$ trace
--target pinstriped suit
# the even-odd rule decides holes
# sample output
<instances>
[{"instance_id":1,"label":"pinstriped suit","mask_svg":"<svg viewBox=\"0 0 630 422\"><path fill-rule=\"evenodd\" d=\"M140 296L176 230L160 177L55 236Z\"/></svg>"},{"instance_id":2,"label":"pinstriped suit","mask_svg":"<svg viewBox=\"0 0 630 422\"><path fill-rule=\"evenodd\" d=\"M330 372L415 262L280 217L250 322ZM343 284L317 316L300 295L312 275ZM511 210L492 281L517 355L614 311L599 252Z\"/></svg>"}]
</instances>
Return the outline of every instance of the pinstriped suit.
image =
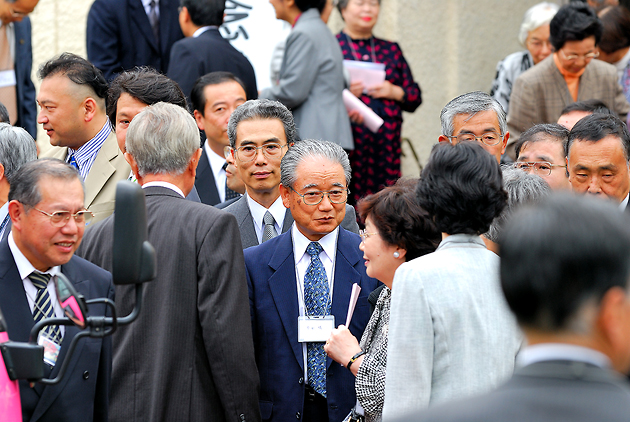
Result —
<instances>
[{"instance_id":1,"label":"pinstriped suit","mask_svg":"<svg viewBox=\"0 0 630 422\"><path fill-rule=\"evenodd\" d=\"M522 132L536 124L557 122L563 108L574 102L570 94L564 78L556 66L552 54L550 56L521 75L515 82L510 99L510 106L507 121L509 130L511 135L510 144L514 143ZM618 82L617 70L614 66L599 60L592 60L581 77L577 100L582 101L590 99L597 99L602 101L624 121L630 109L629 105Z\"/></svg>"}]
</instances>

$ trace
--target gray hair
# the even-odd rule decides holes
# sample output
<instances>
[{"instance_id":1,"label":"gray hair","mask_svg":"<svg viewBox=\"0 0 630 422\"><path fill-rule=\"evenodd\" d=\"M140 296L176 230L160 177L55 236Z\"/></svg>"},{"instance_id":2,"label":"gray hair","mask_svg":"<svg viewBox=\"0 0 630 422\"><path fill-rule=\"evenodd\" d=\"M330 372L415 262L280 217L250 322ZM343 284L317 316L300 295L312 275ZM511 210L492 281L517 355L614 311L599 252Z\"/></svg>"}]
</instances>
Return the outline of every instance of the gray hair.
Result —
<instances>
[{"instance_id":1,"label":"gray hair","mask_svg":"<svg viewBox=\"0 0 630 422\"><path fill-rule=\"evenodd\" d=\"M19 127L15 127L5 123L0 123L0 163L4 168L4 176L9 184L12 185L12 178L19 168L27 162L32 161L37 159L37 152L36 145L34 140L27 131Z\"/></svg>"},{"instance_id":2,"label":"gray hair","mask_svg":"<svg viewBox=\"0 0 630 422\"><path fill-rule=\"evenodd\" d=\"M502 167L503 182L503 186L508 194L508 199L506 207L501 214L494 219L485 237L493 242L497 242L502 231L506 223L518 207L525 204L534 204L539 202L551 193L551 189L546 181L537 175L531 174L510 166Z\"/></svg>"},{"instance_id":3,"label":"gray hair","mask_svg":"<svg viewBox=\"0 0 630 422\"><path fill-rule=\"evenodd\" d=\"M199 131L193 117L182 107L168 103L160 102L146 108L135 117L129 125L126 138L126 149L135 160L138 166L139 175L143 177L149 174L167 174L178 175L183 173L189 164L191 159L199 148Z\"/></svg>"},{"instance_id":4,"label":"gray hair","mask_svg":"<svg viewBox=\"0 0 630 422\"><path fill-rule=\"evenodd\" d=\"M524 46L530 31L532 31L546 24L549 24L559 9L559 5L548 2L542 2L533 6L526 11L520 29L518 37L519 42Z\"/></svg>"},{"instance_id":5,"label":"gray hair","mask_svg":"<svg viewBox=\"0 0 630 422\"><path fill-rule=\"evenodd\" d=\"M282 103L266 99L259 99L257 100L251 100L247 101L236 108L230 117L228 125L228 137L232 148L236 148L236 136L238 124L243 121L250 120L258 120L277 119L283 124L286 139L288 144L292 144L298 140L297 132L292 114Z\"/></svg>"},{"instance_id":6,"label":"gray hair","mask_svg":"<svg viewBox=\"0 0 630 422\"><path fill-rule=\"evenodd\" d=\"M311 158L320 158L327 161L341 165L345 174L346 186L349 186L351 175L351 168L347 153L338 145L329 141L311 140L304 140L297 143L291 148L287 152L282 159L281 164L281 182L283 186L292 188L297 178L297 167L305 160Z\"/></svg>"},{"instance_id":7,"label":"gray hair","mask_svg":"<svg viewBox=\"0 0 630 422\"><path fill-rule=\"evenodd\" d=\"M494 111L497 115L502 136L507 133L507 127L506 114L499 102L485 92L475 91L458 96L449 102L442 110L440 115L442 130L442 134L446 136L452 136L454 131L454 116L463 114L472 117L479 112L486 111Z\"/></svg>"},{"instance_id":8,"label":"gray hair","mask_svg":"<svg viewBox=\"0 0 630 422\"><path fill-rule=\"evenodd\" d=\"M53 158L40 158L42 159L30 161L22 165L12 178L9 194L8 201L15 200L27 207L35 207L41 200L41 194L38 184L41 179L58 179L68 181L78 180L81 184L83 192L85 192L83 181L78 172L74 167L60 160ZM62 195L63 191L58 193Z\"/></svg>"}]
</instances>

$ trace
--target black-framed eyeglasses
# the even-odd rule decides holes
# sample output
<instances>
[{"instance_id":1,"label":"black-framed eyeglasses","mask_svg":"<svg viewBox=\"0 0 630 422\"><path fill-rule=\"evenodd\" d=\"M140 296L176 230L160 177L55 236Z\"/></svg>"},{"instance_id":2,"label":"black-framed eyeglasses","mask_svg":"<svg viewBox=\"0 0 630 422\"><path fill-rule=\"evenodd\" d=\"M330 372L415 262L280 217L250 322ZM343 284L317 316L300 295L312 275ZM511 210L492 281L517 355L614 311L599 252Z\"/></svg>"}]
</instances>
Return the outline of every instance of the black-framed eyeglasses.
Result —
<instances>
[{"instance_id":1,"label":"black-framed eyeglasses","mask_svg":"<svg viewBox=\"0 0 630 422\"><path fill-rule=\"evenodd\" d=\"M543 175L550 176L553 168L556 167L566 168L566 165L559 165L544 161L538 162L520 162L514 163L515 167L524 171L531 172L539 175Z\"/></svg>"},{"instance_id":2,"label":"black-framed eyeglasses","mask_svg":"<svg viewBox=\"0 0 630 422\"><path fill-rule=\"evenodd\" d=\"M52 213L47 212L33 207L33 209L49 217L52 226L57 227L63 227L67 224L71 217L73 217L77 225L83 224L87 224L91 221L95 214L87 210L81 210L73 214L68 211L56 211Z\"/></svg>"},{"instance_id":3,"label":"black-framed eyeglasses","mask_svg":"<svg viewBox=\"0 0 630 422\"><path fill-rule=\"evenodd\" d=\"M269 159L277 159L281 158L282 154L282 148L289 145L287 144L282 145L278 143L267 143L259 147L252 145L246 145L238 147L235 151L236 153L236 158L240 161L244 162L253 161L256 157L258 153L258 150L262 150L264 155Z\"/></svg>"},{"instance_id":4,"label":"black-framed eyeglasses","mask_svg":"<svg viewBox=\"0 0 630 422\"><path fill-rule=\"evenodd\" d=\"M293 187L289 187L291 190L303 198L305 205L318 205L323 199L325 193L328 197L329 201L334 204L339 204L344 203L347 201L350 190L347 188L339 188L328 191L310 191L303 194L299 193Z\"/></svg>"},{"instance_id":5,"label":"black-framed eyeglasses","mask_svg":"<svg viewBox=\"0 0 630 422\"><path fill-rule=\"evenodd\" d=\"M451 140L456 138L457 142L470 142L478 140L486 145L490 146L494 146L498 144L502 141L503 136L495 132L487 132L480 136L477 136L471 133L461 133L455 136L444 135Z\"/></svg>"}]
</instances>

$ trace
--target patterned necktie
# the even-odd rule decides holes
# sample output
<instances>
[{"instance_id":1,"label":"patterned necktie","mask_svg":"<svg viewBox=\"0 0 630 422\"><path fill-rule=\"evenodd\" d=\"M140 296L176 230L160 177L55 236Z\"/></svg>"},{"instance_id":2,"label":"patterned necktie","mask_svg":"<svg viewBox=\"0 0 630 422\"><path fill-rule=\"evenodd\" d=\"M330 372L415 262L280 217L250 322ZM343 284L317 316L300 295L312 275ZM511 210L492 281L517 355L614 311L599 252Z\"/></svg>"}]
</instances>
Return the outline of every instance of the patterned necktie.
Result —
<instances>
[{"instance_id":1,"label":"patterned necktie","mask_svg":"<svg viewBox=\"0 0 630 422\"><path fill-rule=\"evenodd\" d=\"M234 191L228 187L227 181L227 177L226 175L226 180L224 190L225 188L225 201L241 196L240 195L239 193ZM227 167L228 163L226 161L221 168L225 171Z\"/></svg>"},{"instance_id":2,"label":"patterned necktie","mask_svg":"<svg viewBox=\"0 0 630 422\"><path fill-rule=\"evenodd\" d=\"M72 153L69 158L68 163L69 164L77 169L77 171L79 171L79 167L74 155L74 153Z\"/></svg>"},{"instance_id":3,"label":"patterned necktie","mask_svg":"<svg viewBox=\"0 0 630 422\"><path fill-rule=\"evenodd\" d=\"M321 245L317 242L311 242L306 249L307 253L311 256L311 260L304 277L304 299L307 316L322 316L329 315L331 310L331 304L329 298L329 286L325 269L319 255L323 249ZM307 375L309 384L316 391L324 397L327 397L326 386L326 354L324 350L324 343L307 343Z\"/></svg>"},{"instance_id":4,"label":"patterned necktie","mask_svg":"<svg viewBox=\"0 0 630 422\"><path fill-rule=\"evenodd\" d=\"M148 16L152 29L154 35L158 45L159 45L159 28L158 5L156 1L152 0L149 4L150 10Z\"/></svg>"},{"instance_id":5,"label":"patterned necktie","mask_svg":"<svg viewBox=\"0 0 630 422\"><path fill-rule=\"evenodd\" d=\"M34 271L28 276L32 283L37 288L37 292L34 304L33 317L35 322L39 322L43 319L50 318L55 318L53 305L49 294L47 288L51 275L39 273ZM61 342L61 332L59 326L47 326L43 331L52 339L59 343Z\"/></svg>"},{"instance_id":6,"label":"patterned necktie","mask_svg":"<svg viewBox=\"0 0 630 422\"><path fill-rule=\"evenodd\" d=\"M267 210L264 216L263 221L264 225L262 241L263 243L277 236L277 232L275 228L275 220L272 214Z\"/></svg>"}]
</instances>

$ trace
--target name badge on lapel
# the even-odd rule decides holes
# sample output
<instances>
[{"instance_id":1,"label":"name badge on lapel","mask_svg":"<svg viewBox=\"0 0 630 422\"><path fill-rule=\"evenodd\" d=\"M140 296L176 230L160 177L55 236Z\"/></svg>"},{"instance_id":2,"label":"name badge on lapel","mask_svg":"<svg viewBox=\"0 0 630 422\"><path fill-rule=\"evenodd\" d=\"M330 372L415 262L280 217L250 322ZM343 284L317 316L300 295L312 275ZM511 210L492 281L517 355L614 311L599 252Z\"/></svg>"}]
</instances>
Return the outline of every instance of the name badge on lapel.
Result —
<instances>
[{"instance_id":1,"label":"name badge on lapel","mask_svg":"<svg viewBox=\"0 0 630 422\"><path fill-rule=\"evenodd\" d=\"M335 328L335 322L334 315L329 315L325 316L302 316L298 317L298 342L326 342L329 338L333 329Z\"/></svg>"}]
</instances>

